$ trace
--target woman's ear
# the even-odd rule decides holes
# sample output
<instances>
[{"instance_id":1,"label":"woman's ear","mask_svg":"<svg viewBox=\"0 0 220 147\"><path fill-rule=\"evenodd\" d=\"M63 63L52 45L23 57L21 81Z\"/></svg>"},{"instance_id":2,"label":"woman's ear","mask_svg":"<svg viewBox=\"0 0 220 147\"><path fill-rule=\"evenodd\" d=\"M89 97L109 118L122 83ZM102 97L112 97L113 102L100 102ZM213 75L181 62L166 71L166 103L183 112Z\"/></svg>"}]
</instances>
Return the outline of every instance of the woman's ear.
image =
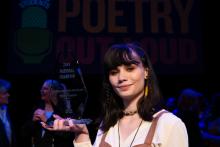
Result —
<instances>
[{"instance_id":1,"label":"woman's ear","mask_svg":"<svg viewBox=\"0 0 220 147\"><path fill-rule=\"evenodd\" d=\"M144 74L145 79L148 79L149 71L149 69L147 68L145 68L145 74L144 72L145 76Z\"/></svg>"}]
</instances>

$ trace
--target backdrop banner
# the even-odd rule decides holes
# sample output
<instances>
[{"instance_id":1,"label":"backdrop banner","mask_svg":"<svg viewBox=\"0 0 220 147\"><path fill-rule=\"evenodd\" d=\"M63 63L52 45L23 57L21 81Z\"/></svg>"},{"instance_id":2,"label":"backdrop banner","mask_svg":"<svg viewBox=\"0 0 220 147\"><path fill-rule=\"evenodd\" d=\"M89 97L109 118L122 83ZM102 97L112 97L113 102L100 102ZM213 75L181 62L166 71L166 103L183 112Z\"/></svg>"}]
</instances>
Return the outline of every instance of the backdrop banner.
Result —
<instances>
[{"instance_id":1,"label":"backdrop banner","mask_svg":"<svg viewBox=\"0 0 220 147\"><path fill-rule=\"evenodd\" d=\"M16 1L14 0L13 13L11 17L10 41L10 48L8 54L8 59L7 72L14 74L48 74L54 71L57 64L68 62L74 59L79 61L83 70L87 74L100 74L102 71L102 58L107 48L112 44L118 42L138 42L148 53L157 73L162 74L190 74L201 73L203 70L203 51L201 41L202 32L201 31L201 7L200 0L106 0L22 0Z\"/></svg>"}]
</instances>

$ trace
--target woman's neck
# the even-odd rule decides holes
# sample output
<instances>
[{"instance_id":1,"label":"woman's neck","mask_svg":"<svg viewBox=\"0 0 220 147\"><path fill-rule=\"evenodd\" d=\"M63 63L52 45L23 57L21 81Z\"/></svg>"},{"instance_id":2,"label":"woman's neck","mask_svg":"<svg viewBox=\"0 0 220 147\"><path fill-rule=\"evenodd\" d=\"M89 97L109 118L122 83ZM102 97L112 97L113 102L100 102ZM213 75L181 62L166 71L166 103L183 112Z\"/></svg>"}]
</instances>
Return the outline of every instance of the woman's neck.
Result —
<instances>
[{"instance_id":1,"label":"woman's neck","mask_svg":"<svg viewBox=\"0 0 220 147\"><path fill-rule=\"evenodd\" d=\"M45 110L48 111L53 111L53 108L51 104L49 103L45 103Z\"/></svg>"},{"instance_id":2,"label":"woman's neck","mask_svg":"<svg viewBox=\"0 0 220 147\"><path fill-rule=\"evenodd\" d=\"M137 111L137 107L139 99L141 99L143 97L143 93L140 94L140 95L135 98L125 99L127 100L123 99L124 108L125 109L123 110L127 112L130 111L128 112Z\"/></svg>"},{"instance_id":3,"label":"woman's neck","mask_svg":"<svg viewBox=\"0 0 220 147\"><path fill-rule=\"evenodd\" d=\"M138 110L137 109L137 107L138 99L135 99L131 101L126 101L122 102L124 103L124 111L129 112Z\"/></svg>"}]
</instances>

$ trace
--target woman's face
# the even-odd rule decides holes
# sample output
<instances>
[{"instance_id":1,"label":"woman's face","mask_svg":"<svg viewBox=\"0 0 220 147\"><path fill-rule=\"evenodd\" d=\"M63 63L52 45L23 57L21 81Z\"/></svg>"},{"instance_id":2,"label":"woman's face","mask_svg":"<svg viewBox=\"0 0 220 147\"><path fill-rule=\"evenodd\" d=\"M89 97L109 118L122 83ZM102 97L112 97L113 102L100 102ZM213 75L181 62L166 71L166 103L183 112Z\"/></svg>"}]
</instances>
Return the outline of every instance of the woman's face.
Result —
<instances>
[{"instance_id":1,"label":"woman's face","mask_svg":"<svg viewBox=\"0 0 220 147\"><path fill-rule=\"evenodd\" d=\"M128 102L135 99L138 99L144 95L144 91L145 79L147 77L148 73L146 69L143 65L138 56L134 53L133 54L133 55L135 58L139 63L140 64L121 65L116 67L116 69L111 70L109 73L109 79L111 86L112 84L113 89L116 93L118 95L124 100L122 101L128 101Z\"/></svg>"},{"instance_id":2,"label":"woman's face","mask_svg":"<svg viewBox=\"0 0 220 147\"><path fill-rule=\"evenodd\" d=\"M49 99L51 96L51 88L49 84L45 82L42 86L41 91L41 99L44 100L49 100Z\"/></svg>"}]
</instances>

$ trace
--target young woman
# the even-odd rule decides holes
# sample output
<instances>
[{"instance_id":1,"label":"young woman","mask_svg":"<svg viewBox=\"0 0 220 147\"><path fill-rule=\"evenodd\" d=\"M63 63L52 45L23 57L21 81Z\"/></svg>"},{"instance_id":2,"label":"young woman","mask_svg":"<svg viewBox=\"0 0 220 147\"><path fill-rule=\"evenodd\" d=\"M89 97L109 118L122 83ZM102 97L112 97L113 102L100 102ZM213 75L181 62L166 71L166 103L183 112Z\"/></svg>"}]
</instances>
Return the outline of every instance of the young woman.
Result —
<instances>
[{"instance_id":1,"label":"young woman","mask_svg":"<svg viewBox=\"0 0 220 147\"><path fill-rule=\"evenodd\" d=\"M148 57L142 48L134 44L115 44L109 48L104 57L104 86L102 101L103 108L101 116L101 122L93 147L120 147L143 146L148 146L150 145L164 147L188 147L188 137L185 125L179 118L163 109L162 104L162 99L154 72ZM45 123L42 123L44 127L50 130L63 130L75 132L74 147L88 147L92 146L88 130L86 125L80 125L74 124L70 121L65 119L56 119L53 128L48 128ZM69 126L65 125L64 121L69 121Z\"/></svg>"}]
</instances>

